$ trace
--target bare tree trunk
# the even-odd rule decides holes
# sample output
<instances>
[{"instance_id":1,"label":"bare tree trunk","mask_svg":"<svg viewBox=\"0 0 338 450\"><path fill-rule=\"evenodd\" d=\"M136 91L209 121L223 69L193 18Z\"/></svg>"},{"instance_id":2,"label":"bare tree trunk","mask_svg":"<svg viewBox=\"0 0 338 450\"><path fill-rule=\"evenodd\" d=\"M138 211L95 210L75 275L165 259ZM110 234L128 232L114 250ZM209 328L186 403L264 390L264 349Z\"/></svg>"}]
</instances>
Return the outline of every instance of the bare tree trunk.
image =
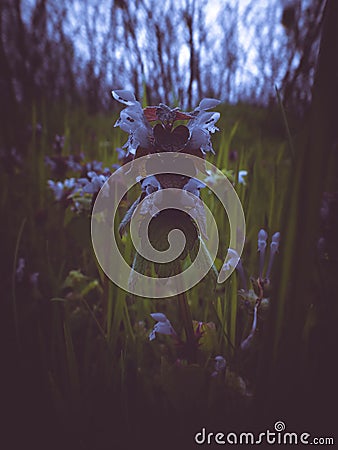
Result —
<instances>
[{"instance_id":1,"label":"bare tree trunk","mask_svg":"<svg viewBox=\"0 0 338 450\"><path fill-rule=\"evenodd\" d=\"M191 109L192 107L192 100L193 94L192 89L193 87L193 83L195 79L195 49L193 31L194 33L194 22L195 4L195 0L192 0L191 5L189 2L186 12L185 19L188 30L189 36L188 45L189 43L190 57L190 76L188 88L188 108Z\"/></svg>"},{"instance_id":2,"label":"bare tree trunk","mask_svg":"<svg viewBox=\"0 0 338 450\"><path fill-rule=\"evenodd\" d=\"M318 0L314 2L312 12L308 14L309 18L309 22L306 24L307 28L302 40L301 59L296 69L292 69L291 65L294 58L290 58L287 71L282 81L282 86L284 86L284 104L292 106L293 103L297 102L297 98L293 98L297 92L296 85L301 75L304 74L307 80L307 85L302 85L301 90L303 91L311 88L311 82L308 78L312 63L311 58L311 54L313 51L313 46L319 38L323 20L323 10L324 3L322 0ZM299 33L295 33L295 39L294 46L296 50L300 46L299 37ZM302 12L300 8L299 15ZM300 16L295 19L299 20Z\"/></svg>"}]
</instances>

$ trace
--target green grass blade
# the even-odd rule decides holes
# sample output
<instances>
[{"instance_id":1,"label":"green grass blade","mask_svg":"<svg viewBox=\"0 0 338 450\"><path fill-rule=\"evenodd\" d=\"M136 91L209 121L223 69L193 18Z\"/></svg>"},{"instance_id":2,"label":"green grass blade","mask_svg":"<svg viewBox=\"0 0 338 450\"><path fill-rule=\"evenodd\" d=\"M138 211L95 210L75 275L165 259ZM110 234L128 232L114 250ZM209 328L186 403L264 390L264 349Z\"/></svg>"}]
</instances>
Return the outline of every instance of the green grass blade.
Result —
<instances>
[{"instance_id":1,"label":"green grass blade","mask_svg":"<svg viewBox=\"0 0 338 450\"><path fill-rule=\"evenodd\" d=\"M20 343L20 337L18 321L17 301L16 294L16 271L20 244L23 232L27 220L26 216L22 221L19 230L16 241L14 255L12 274L12 306L13 316L15 331L16 341L19 349L21 348Z\"/></svg>"}]
</instances>

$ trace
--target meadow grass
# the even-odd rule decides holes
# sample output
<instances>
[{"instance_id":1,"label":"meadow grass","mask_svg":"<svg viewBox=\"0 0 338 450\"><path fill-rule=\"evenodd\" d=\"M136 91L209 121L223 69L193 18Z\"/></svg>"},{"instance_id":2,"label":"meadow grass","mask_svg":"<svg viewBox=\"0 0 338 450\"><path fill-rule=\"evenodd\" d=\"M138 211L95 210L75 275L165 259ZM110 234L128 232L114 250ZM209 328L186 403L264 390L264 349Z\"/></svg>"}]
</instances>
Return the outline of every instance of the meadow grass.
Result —
<instances>
[{"instance_id":1,"label":"meadow grass","mask_svg":"<svg viewBox=\"0 0 338 450\"><path fill-rule=\"evenodd\" d=\"M59 421L70 430L83 447L98 441L109 441L110 433L121 440L129 433L164 432L168 415L179 433L182 422L194 429L202 423L238 423L242 417L248 418L258 380L262 394L262 382L268 375L262 351L266 338L273 342L273 358L279 360L278 347L285 324L285 298L288 287L289 265L293 257L291 229L286 226L287 203L291 201L289 186L293 179L295 167L294 156L290 152L291 132L284 129L285 114L244 105L221 105L220 133L212 137L216 154L207 159L221 170L233 171L236 190L244 209L247 231L242 259L249 285L249 276L258 277L257 233L263 227L270 236L277 231L282 231L281 245L283 258L272 276L272 285L278 285L278 291L273 290L270 300L273 316L260 317L260 326L252 349L244 355L238 347L249 333L252 321L252 310L244 305L238 293L241 281L235 273L223 285L217 286L213 277L209 276L188 292L186 297L193 320L203 322L204 332L196 362L190 365L168 336L161 336L149 343L148 335L154 325L149 313L163 312L184 341L183 321L176 300L135 299L108 280L97 263L90 240L90 212L77 214L57 203L48 189L47 180L53 177L45 163L45 156L54 154L53 143L56 134L64 136L63 156L84 153L86 161L99 160L107 167L119 162L115 149L125 143L126 135L112 126L118 114L89 116L81 109L70 110L63 105L42 105L27 113L26 126L30 126L21 162L13 165L11 174L4 172L1 178L1 206L3 218L12 211L5 249L12 255L9 292L11 298L13 326L10 332L15 336L18 353L25 362L31 348L26 343L31 341L38 359L45 395L51 400ZM220 234L220 246L216 266L220 270L228 245L228 227L225 213L207 191L201 194L216 218ZM225 375L211 377L216 355L222 355L228 364ZM130 237L122 238L121 249L127 260L132 261L133 253ZM16 273L19 257L26 262L24 279L19 283ZM248 170L245 185L237 183L239 170ZM297 324L302 330L309 319L299 315ZM29 279L29 274L39 273L38 283L34 286ZM291 213L296 214L297 203L291 203Z\"/></svg>"}]
</instances>

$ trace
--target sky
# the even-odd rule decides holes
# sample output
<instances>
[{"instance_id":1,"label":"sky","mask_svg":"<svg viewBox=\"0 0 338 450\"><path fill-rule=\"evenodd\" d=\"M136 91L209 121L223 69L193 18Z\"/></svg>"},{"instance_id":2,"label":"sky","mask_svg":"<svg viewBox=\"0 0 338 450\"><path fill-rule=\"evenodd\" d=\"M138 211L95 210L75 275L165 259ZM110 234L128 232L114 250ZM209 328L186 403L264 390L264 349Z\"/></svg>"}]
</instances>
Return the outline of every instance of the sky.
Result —
<instances>
[{"instance_id":1,"label":"sky","mask_svg":"<svg viewBox=\"0 0 338 450\"><path fill-rule=\"evenodd\" d=\"M262 53L259 47L261 40L271 43L270 50L276 53L276 46L285 35L285 31L278 19L282 13L282 5L291 0L228 0L232 6L237 5L239 16L237 27L238 40L240 49L238 64L239 69L236 73L236 84L251 84L261 76L262 71L268 70L266 66L262 68L262 60L258 59ZM99 14L95 13L94 9L90 7L90 0L71 1L72 7L69 11L68 28L71 35L75 36L74 40L78 55L85 61L89 59L91 53L97 50L88 46L85 27L79 18L88 12L99 30L97 39L100 44L104 30L109 26L109 7L111 0L101 0ZM219 15L221 7L225 0L209 0L205 9L208 37L212 39L215 51L222 51L219 47L218 37L222 26ZM23 0L23 11L28 20L30 11L36 0ZM181 46L181 64L189 60L190 55L188 45ZM267 10L275 5L274 17L268 17ZM251 10L244 19L243 14L247 9L251 4ZM280 81L275 73L275 79L276 85ZM271 55L266 55L266 60L271 59ZM257 23L261 25L258 33L257 29ZM164 6L167 0L162 0ZM273 31L271 25L274 20ZM142 33L141 35L141 46L142 44ZM67 0L63 3L67 5Z\"/></svg>"}]
</instances>

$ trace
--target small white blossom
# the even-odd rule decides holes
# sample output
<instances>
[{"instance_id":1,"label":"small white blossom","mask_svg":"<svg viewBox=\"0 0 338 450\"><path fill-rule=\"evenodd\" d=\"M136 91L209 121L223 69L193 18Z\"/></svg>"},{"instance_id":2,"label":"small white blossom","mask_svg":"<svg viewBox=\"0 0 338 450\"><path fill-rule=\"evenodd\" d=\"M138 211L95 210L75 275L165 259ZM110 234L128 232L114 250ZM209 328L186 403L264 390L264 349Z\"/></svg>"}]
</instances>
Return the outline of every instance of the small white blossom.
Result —
<instances>
[{"instance_id":1,"label":"small white blossom","mask_svg":"<svg viewBox=\"0 0 338 450\"><path fill-rule=\"evenodd\" d=\"M232 269L237 267L238 263L239 263L240 257L237 252L233 249L229 248L227 254L226 262L225 263L222 268L222 270L227 271L232 270Z\"/></svg>"},{"instance_id":2,"label":"small white blossom","mask_svg":"<svg viewBox=\"0 0 338 450\"><path fill-rule=\"evenodd\" d=\"M214 377L225 371L226 367L226 361L224 357L220 355L219 355L215 357L215 365L214 369L215 369L211 376Z\"/></svg>"},{"instance_id":3,"label":"small white blossom","mask_svg":"<svg viewBox=\"0 0 338 450\"><path fill-rule=\"evenodd\" d=\"M248 173L246 170L240 170L238 173L238 183L241 184L246 185L246 182L244 178L245 177L249 174Z\"/></svg>"},{"instance_id":4,"label":"small white blossom","mask_svg":"<svg viewBox=\"0 0 338 450\"><path fill-rule=\"evenodd\" d=\"M207 176L203 181L204 181L206 185L214 186L218 185L222 182L224 182L224 175L219 172L215 172L210 170L206 170Z\"/></svg>"},{"instance_id":5,"label":"small white blossom","mask_svg":"<svg viewBox=\"0 0 338 450\"><path fill-rule=\"evenodd\" d=\"M16 270L16 277L19 282L22 282L24 274L25 265L25 261L24 258L19 258Z\"/></svg>"},{"instance_id":6,"label":"small white blossom","mask_svg":"<svg viewBox=\"0 0 338 450\"><path fill-rule=\"evenodd\" d=\"M109 177L110 176L101 174L97 175L95 171L89 171L87 174L91 181L86 184L83 189L83 192L93 194L97 194L108 179ZM109 185L107 184L106 183L103 194L107 198L109 194Z\"/></svg>"},{"instance_id":7,"label":"small white blossom","mask_svg":"<svg viewBox=\"0 0 338 450\"><path fill-rule=\"evenodd\" d=\"M279 247L280 236L280 232L276 232L272 237L270 247L270 255L267 272L266 274L266 278L269 279L270 277L271 272L274 259Z\"/></svg>"},{"instance_id":8,"label":"small white blossom","mask_svg":"<svg viewBox=\"0 0 338 450\"><path fill-rule=\"evenodd\" d=\"M153 313L151 314L150 314L153 319L157 321L153 329L149 335L149 339L151 342L154 338L155 340L156 334L154 333L158 333L168 335L176 336L176 333L167 317L162 313Z\"/></svg>"},{"instance_id":9,"label":"small white blossom","mask_svg":"<svg viewBox=\"0 0 338 450\"><path fill-rule=\"evenodd\" d=\"M217 282L222 283L226 278L230 271L231 272L236 268L240 261L240 257L236 250L229 248L227 254L227 256L219 274Z\"/></svg>"},{"instance_id":10,"label":"small white blossom","mask_svg":"<svg viewBox=\"0 0 338 450\"><path fill-rule=\"evenodd\" d=\"M30 283L35 287L37 287L38 284L39 272L35 272L30 275Z\"/></svg>"},{"instance_id":11,"label":"small white blossom","mask_svg":"<svg viewBox=\"0 0 338 450\"><path fill-rule=\"evenodd\" d=\"M267 232L263 229L261 229L258 234L258 251L260 252L264 252L267 244L267 240L268 236Z\"/></svg>"},{"instance_id":12,"label":"small white blossom","mask_svg":"<svg viewBox=\"0 0 338 450\"><path fill-rule=\"evenodd\" d=\"M276 253L278 250L280 237L280 233L278 232L276 232L272 237L272 241L270 245L271 254L272 253Z\"/></svg>"}]
</instances>

